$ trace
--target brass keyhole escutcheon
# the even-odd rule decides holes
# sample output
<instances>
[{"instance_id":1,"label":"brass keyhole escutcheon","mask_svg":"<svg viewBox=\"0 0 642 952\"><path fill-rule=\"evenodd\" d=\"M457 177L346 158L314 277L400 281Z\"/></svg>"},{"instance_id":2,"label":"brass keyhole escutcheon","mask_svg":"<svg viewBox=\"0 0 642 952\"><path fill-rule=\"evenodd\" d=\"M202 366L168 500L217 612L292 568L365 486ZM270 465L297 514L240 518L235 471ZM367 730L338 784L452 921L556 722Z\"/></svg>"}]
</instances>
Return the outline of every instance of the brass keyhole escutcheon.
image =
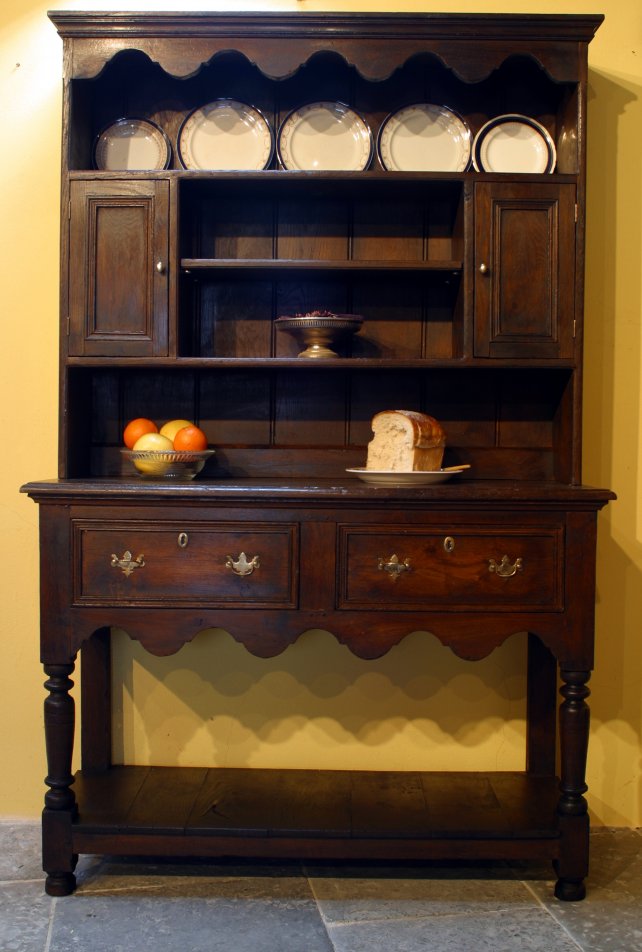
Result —
<instances>
[{"instance_id":1,"label":"brass keyhole escutcheon","mask_svg":"<svg viewBox=\"0 0 642 952\"><path fill-rule=\"evenodd\" d=\"M180 548L185 548L188 546L189 538L187 532L179 532L177 539L177 543Z\"/></svg>"},{"instance_id":2,"label":"brass keyhole escutcheon","mask_svg":"<svg viewBox=\"0 0 642 952\"><path fill-rule=\"evenodd\" d=\"M453 552L455 545L455 539L451 536L446 536L443 542L443 547L446 552L449 553Z\"/></svg>"}]
</instances>

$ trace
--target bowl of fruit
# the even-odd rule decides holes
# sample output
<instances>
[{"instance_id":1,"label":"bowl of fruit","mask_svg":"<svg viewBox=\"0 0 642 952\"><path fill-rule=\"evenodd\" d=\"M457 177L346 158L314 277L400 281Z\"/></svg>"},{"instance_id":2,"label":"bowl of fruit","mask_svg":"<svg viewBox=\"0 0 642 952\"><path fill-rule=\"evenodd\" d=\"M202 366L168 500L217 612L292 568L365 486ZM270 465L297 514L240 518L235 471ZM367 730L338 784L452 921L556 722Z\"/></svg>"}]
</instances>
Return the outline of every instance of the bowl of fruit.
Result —
<instances>
[{"instance_id":1,"label":"bowl of fruit","mask_svg":"<svg viewBox=\"0 0 642 952\"><path fill-rule=\"evenodd\" d=\"M126 447L120 450L123 458L132 464L139 476L151 479L168 478L182 480L193 479L203 468L205 464L215 451L208 448L207 438L204 432L190 421L182 419L170 420L159 428L154 421L144 418L136 418L128 423L122 436Z\"/></svg>"}]
</instances>

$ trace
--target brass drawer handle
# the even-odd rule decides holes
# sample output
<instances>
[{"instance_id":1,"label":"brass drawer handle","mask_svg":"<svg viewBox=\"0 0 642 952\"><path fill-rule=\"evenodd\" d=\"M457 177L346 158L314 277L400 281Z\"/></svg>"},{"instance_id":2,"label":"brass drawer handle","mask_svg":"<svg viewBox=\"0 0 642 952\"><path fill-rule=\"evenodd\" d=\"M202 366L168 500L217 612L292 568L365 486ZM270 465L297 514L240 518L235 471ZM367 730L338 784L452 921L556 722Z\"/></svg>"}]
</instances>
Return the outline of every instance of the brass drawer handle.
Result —
<instances>
[{"instance_id":1,"label":"brass drawer handle","mask_svg":"<svg viewBox=\"0 0 642 952\"><path fill-rule=\"evenodd\" d=\"M498 564L492 557L489 561L489 571L498 575L504 578L508 578L513 576L518 572L523 571L523 565L522 558L518 557L512 565L506 553Z\"/></svg>"},{"instance_id":2,"label":"brass drawer handle","mask_svg":"<svg viewBox=\"0 0 642 952\"><path fill-rule=\"evenodd\" d=\"M142 553L133 560L131 552L127 550L120 559L114 554L111 555L111 566L121 569L125 576L130 576L136 568L142 568L145 564L144 556Z\"/></svg>"},{"instance_id":3,"label":"brass drawer handle","mask_svg":"<svg viewBox=\"0 0 642 952\"><path fill-rule=\"evenodd\" d=\"M227 556L225 566L231 569L236 575L245 576L252 574L255 568L260 567L260 557L255 555L252 559L248 561L246 554L242 551L235 561L232 556Z\"/></svg>"},{"instance_id":4,"label":"brass drawer handle","mask_svg":"<svg viewBox=\"0 0 642 952\"><path fill-rule=\"evenodd\" d=\"M411 571L411 564L409 559L404 559L402 562L397 555L393 554L388 560L381 558L378 561L378 570L387 572L393 579L397 579L402 573Z\"/></svg>"}]
</instances>

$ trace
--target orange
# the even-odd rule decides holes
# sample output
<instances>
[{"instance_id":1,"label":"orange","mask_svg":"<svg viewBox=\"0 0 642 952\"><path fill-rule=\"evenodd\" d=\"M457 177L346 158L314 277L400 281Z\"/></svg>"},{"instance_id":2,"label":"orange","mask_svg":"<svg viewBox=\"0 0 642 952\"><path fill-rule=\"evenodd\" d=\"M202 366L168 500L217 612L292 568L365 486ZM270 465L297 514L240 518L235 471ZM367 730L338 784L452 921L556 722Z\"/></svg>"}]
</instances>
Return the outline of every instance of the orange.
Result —
<instances>
[{"instance_id":1,"label":"orange","mask_svg":"<svg viewBox=\"0 0 642 952\"><path fill-rule=\"evenodd\" d=\"M175 436L173 445L176 451L188 451L193 452L206 450L208 445L206 435L201 429L194 425L190 425L178 430Z\"/></svg>"},{"instance_id":2,"label":"orange","mask_svg":"<svg viewBox=\"0 0 642 952\"><path fill-rule=\"evenodd\" d=\"M140 437L146 433L153 433L158 432L158 428L154 422L145 418L136 418L129 422L125 428L123 434L123 439L127 448L132 449Z\"/></svg>"}]
</instances>

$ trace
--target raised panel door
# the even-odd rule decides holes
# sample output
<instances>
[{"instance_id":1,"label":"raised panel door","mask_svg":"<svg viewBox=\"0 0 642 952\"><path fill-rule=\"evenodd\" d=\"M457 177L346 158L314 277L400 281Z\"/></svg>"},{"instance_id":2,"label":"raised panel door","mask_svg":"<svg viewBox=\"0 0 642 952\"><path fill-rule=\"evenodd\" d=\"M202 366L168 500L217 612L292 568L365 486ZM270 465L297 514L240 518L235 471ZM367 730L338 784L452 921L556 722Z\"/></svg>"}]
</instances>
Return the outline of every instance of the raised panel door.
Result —
<instances>
[{"instance_id":1,"label":"raised panel door","mask_svg":"<svg viewBox=\"0 0 642 952\"><path fill-rule=\"evenodd\" d=\"M138 181L74 181L70 187L69 320L69 354L75 356L158 356L167 354L168 328L168 182Z\"/></svg>"},{"instance_id":2,"label":"raised panel door","mask_svg":"<svg viewBox=\"0 0 642 952\"><path fill-rule=\"evenodd\" d=\"M574 334L575 217L575 186L562 184L485 182L475 185L475 319L474 336L475 356L503 358L569 358L573 356Z\"/></svg>"}]
</instances>

